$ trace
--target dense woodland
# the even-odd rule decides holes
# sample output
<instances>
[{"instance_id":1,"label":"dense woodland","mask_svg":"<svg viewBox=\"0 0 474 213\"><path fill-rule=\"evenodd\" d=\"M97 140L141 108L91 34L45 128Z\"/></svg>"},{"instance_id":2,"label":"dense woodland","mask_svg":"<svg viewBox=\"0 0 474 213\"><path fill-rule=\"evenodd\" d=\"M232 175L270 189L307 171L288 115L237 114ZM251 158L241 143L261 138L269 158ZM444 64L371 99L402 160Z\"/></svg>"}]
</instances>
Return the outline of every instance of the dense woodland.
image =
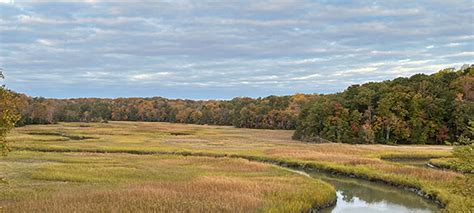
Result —
<instances>
[{"instance_id":1,"label":"dense woodland","mask_svg":"<svg viewBox=\"0 0 474 213\"><path fill-rule=\"evenodd\" d=\"M256 99L241 97L230 100L216 100L202 101L165 99L160 97L148 98L128 98L106 99L91 98L75 99L56 99L34 98L21 94L17 94L17 107L22 116L17 125L38 124L49 124L59 122L78 122L135 121L168 122L221 125L230 125L246 128L295 129L294 139L318 142L329 141L351 143L418 144L442 144L446 141L455 141L461 136L471 137L468 128L468 120L474 120L474 66L465 66L460 70L446 69L432 75L418 74L408 78L399 78L389 81L351 86L341 93L325 95L312 95L298 94L290 96L272 96Z\"/></svg>"},{"instance_id":2,"label":"dense woodland","mask_svg":"<svg viewBox=\"0 0 474 213\"><path fill-rule=\"evenodd\" d=\"M469 121L474 119L474 66L464 66L461 70L445 69L431 75L418 74L407 78L399 78L389 81L350 86L344 92L332 95L321 96L303 109L299 116L297 128L293 138L310 141L330 141L350 143L418 144L442 144L455 141L462 136L473 138L469 129Z\"/></svg>"}]
</instances>

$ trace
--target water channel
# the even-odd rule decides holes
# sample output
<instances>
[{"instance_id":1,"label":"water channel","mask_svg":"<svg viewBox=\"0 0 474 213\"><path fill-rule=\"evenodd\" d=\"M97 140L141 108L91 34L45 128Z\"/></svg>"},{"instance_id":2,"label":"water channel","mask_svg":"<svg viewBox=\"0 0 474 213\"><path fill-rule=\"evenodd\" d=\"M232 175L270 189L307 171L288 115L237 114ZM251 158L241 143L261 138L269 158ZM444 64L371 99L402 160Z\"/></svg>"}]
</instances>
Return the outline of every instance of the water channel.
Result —
<instances>
[{"instance_id":1,"label":"water channel","mask_svg":"<svg viewBox=\"0 0 474 213\"><path fill-rule=\"evenodd\" d=\"M336 188L337 198L337 202L335 206L324 209L320 212L327 213L331 212L334 213L344 212L359 213L384 212L440 212L439 208L434 202L424 198L412 192L395 187L386 185L387 184L373 182L352 178L316 173L309 173L310 177L321 179L332 184Z\"/></svg>"}]
</instances>

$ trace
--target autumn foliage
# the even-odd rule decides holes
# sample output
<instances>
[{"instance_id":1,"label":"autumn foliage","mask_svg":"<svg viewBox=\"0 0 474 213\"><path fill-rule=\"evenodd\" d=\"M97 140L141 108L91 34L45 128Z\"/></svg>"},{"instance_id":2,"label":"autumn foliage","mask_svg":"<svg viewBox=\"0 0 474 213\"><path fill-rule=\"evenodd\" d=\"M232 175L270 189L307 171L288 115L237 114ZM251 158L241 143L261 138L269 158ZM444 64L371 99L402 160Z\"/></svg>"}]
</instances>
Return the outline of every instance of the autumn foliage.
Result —
<instances>
[{"instance_id":1,"label":"autumn foliage","mask_svg":"<svg viewBox=\"0 0 474 213\"><path fill-rule=\"evenodd\" d=\"M326 95L313 95L299 94L288 96L272 96L256 99L244 97L238 97L231 100L213 100L201 101L163 98L159 97L145 98L128 98L106 99L93 98L71 99L56 99L34 98L19 94L19 108L23 117L17 125L38 124L49 124L59 122L79 122L132 121L167 122L218 125L231 125L242 128L289 129L296 129L294 139L318 142L331 141L349 143L420 144L440 144L455 141L461 136L472 137L467 128L469 120L474 120L474 65L461 70L445 69L431 75L419 74L406 78L399 78L389 81L350 86L344 92Z\"/></svg>"},{"instance_id":2,"label":"autumn foliage","mask_svg":"<svg viewBox=\"0 0 474 213\"><path fill-rule=\"evenodd\" d=\"M9 149L6 139L6 134L14 127L16 122L18 121L20 117L17 111L16 99L14 94L8 90L2 85L0 88L0 155L4 155ZM4 78L3 74L0 71L0 79Z\"/></svg>"},{"instance_id":3,"label":"autumn foliage","mask_svg":"<svg viewBox=\"0 0 474 213\"><path fill-rule=\"evenodd\" d=\"M319 97L305 107L300 114L294 138L309 141L321 141L328 140L337 142L356 143L413 144L442 144L455 141L461 137L469 137L474 138L468 128L468 122L474 119L474 101L473 97L474 89L474 65L465 69L456 71L452 69L446 69L431 75L419 74L406 78L399 78L389 81L351 86L341 93Z\"/></svg>"}]
</instances>

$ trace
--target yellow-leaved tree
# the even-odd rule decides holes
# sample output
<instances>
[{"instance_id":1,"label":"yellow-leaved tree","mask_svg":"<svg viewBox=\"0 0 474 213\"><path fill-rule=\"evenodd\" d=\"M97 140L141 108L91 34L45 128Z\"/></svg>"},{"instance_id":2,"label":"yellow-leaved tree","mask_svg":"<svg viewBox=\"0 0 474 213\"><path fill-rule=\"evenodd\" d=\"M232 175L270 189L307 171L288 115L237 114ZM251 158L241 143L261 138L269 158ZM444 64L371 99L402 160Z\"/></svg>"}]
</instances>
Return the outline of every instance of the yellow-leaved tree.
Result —
<instances>
[{"instance_id":1,"label":"yellow-leaved tree","mask_svg":"<svg viewBox=\"0 0 474 213\"><path fill-rule=\"evenodd\" d=\"M0 88L0 155L6 155L10 149L7 142L6 137L7 133L14 128L15 124L20 118L20 116L16 107L16 99L14 94L2 85ZM4 75L0 69L0 79L4 79Z\"/></svg>"}]
</instances>

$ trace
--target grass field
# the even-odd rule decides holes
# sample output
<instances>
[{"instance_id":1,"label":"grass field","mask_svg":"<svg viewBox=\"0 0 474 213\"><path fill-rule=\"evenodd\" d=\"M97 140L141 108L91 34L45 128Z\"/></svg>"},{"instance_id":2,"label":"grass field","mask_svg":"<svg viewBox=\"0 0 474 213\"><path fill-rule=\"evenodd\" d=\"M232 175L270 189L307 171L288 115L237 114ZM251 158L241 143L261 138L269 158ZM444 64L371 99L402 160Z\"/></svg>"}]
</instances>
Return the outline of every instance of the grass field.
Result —
<instances>
[{"instance_id":1,"label":"grass field","mask_svg":"<svg viewBox=\"0 0 474 213\"><path fill-rule=\"evenodd\" d=\"M303 177L266 164L251 162L241 159L144 155L130 155L138 154L175 153L214 156L243 157L256 160L273 161L350 175L372 180L382 180L389 183L417 188L445 204L447 211L472 211L474 207L474 179L472 175L408 165L404 163L382 160L386 158L433 158L450 156L450 146L404 146L325 144L309 144L291 140L292 131L243 129L229 127L137 122L112 122L107 124L91 123L65 123L43 126L28 126L16 129L9 138L15 151L0 162L0 176L7 176L9 191L0 195L1 202L6 208L19 211L23 208L35 208L46 199L51 208L75 208L91 201L103 199L114 204L91 204L90 209L133 208L135 203L154 198L163 191L158 189L170 187L177 190L171 192L173 199L159 200L164 208L177 208L173 201L179 203L198 200L195 207L203 210L228 210L238 208L244 211L303 209L309 208L313 204L322 204L333 199L334 190L322 182L312 182ZM256 189L250 193L255 199L244 196L240 186ZM224 198L218 194L228 188L229 196L235 196L239 199ZM240 199L253 201L241 206L231 202ZM140 203L144 210L158 204L152 202ZM147 191L147 199L138 198L141 189ZM94 193L72 198L71 194L77 195L90 191L92 186ZM122 194L133 199L128 203L122 200ZM214 190L206 189L214 182L219 183ZM236 170L227 168L227 164L235 164ZM249 170L242 173L239 165ZM214 195L207 200L207 194ZM68 150L75 153L62 153ZM184 173L172 173L178 170Z\"/></svg>"},{"instance_id":2,"label":"grass field","mask_svg":"<svg viewBox=\"0 0 474 213\"><path fill-rule=\"evenodd\" d=\"M261 211L270 212L288 212L307 211L315 205L322 205L334 199L334 189L328 184L267 164L252 162L241 159L160 155L101 154L91 153L43 153L24 151L14 152L0 162L0 174L7 177L8 183L0 185L0 199L6 212L118 212L148 212L152 211L169 212L228 212L232 211L245 212Z\"/></svg>"}]
</instances>

